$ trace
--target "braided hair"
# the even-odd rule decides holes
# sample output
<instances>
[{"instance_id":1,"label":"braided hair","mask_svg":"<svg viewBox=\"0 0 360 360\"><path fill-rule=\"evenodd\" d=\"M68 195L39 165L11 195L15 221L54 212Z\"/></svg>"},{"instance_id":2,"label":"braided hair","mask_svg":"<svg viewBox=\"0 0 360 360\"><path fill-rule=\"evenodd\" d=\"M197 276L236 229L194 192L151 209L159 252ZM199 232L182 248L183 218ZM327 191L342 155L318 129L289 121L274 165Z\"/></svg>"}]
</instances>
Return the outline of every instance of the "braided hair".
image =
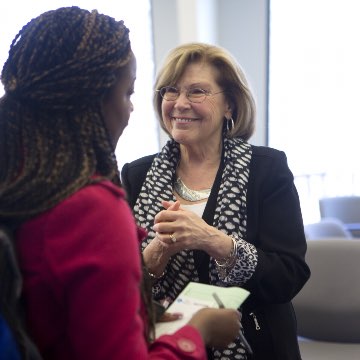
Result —
<instances>
[{"instance_id":1,"label":"braided hair","mask_svg":"<svg viewBox=\"0 0 360 360\"><path fill-rule=\"evenodd\" d=\"M1 80L5 89L5 94L0 101L0 221L14 228L26 220L51 208L87 184L106 179L120 186L119 172L112 143L101 112L101 103L115 85L123 68L131 58L131 49L128 30L123 22L99 13L95 10L90 12L76 7L65 7L49 11L33 19L22 28L11 44L8 57L1 74ZM153 339L153 316L151 298L148 287L148 281L142 281L141 292L148 314L147 339Z\"/></svg>"},{"instance_id":2,"label":"braided hair","mask_svg":"<svg viewBox=\"0 0 360 360\"><path fill-rule=\"evenodd\" d=\"M122 22L94 11L90 12L76 7L65 7L55 10L49 11L32 20L22 28L13 41L9 51L9 56L2 70L1 79L5 89L5 94L0 100L0 218L15 222L25 220L51 208L86 184L106 178L112 181L116 184L120 184L119 173L113 147L101 113L101 102L115 84L122 68L129 61L131 54L129 31ZM96 180L91 177L95 174L101 176Z\"/></svg>"}]
</instances>

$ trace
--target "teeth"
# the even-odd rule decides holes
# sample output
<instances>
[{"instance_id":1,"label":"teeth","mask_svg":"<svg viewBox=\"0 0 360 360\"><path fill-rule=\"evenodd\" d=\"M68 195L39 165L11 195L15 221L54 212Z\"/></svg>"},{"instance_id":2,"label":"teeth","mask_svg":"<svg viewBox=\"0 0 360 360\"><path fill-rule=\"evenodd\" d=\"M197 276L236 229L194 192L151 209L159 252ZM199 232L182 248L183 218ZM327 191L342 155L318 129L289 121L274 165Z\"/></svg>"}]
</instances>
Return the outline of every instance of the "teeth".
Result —
<instances>
[{"instance_id":1,"label":"teeth","mask_svg":"<svg viewBox=\"0 0 360 360\"><path fill-rule=\"evenodd\" d=\"M191 122L194 120L190 119L176 118L173 119L177 122Z\"/></svg>"}]
</instances>

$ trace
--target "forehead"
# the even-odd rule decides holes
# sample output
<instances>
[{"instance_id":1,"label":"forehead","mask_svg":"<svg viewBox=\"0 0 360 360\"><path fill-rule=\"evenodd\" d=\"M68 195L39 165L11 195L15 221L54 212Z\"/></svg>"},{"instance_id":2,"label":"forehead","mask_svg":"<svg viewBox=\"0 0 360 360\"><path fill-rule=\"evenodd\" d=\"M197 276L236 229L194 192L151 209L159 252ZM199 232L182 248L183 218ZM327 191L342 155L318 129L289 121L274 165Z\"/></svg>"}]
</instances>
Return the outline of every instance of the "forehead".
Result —
<instances>
[{"instance_id":1,"label":"forehead","mask_svg":"<svg viewBox=\"0 0 360 360\"><path fill-rule=\"evenodd\" d=\"M131 56L128 62L124 67L122 72L123 76L129 78L131 81L131 79L135 79L136 75L137 64L136 63L136 59L133 53L131 53Z\"/></svg>"},{"instance_id":2,"label":"forehead","mask_svg":"<svg viewBox=\"0 0 360 360\"><path fill-rule=\"evenodd\" d=\"M219 72L214 66L204 62L199 62L195 63L191 63L186 66L183 73L178 80L176 84L184 86L195 84L206 84L213 85L217 84L217 80L219 77Z\"/></svg>"}]
</instances>

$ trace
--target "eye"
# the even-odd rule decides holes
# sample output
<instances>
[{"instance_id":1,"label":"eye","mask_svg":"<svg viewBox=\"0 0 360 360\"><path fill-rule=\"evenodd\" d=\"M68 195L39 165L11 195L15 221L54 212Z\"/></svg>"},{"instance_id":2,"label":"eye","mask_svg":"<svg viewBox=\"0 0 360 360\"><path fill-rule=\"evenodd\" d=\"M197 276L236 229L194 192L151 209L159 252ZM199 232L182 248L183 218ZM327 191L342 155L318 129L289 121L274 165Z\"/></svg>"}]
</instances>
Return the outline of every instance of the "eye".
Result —
<instances>
[{"instance_id":1,"label":"eye","mask_svg":"<svg viewBox=\"0 0 360 360\"><path fill-rule=\"evenodd\" d=\"M174 87L165 87L164 90L165 93L171 95L175 95L179 93L178 89Z\"/></svg>"},{"instance_id":2,"label":"eye","mask_svg":"<svg viewBox=\"0 0 360 360\"><path fill-rule=\"evenodd\" d=\"M165 100L172 101L177 99L179 95L179 91L177 88L168 86L160 89L160 94Z\"/></svg>"},{"instance_id":3,"label":"eye","mask_svg":"<svg viewBox=\"0 0 360 360\"><path fill-rule=\"evenodd\" d=\"M188 92L189 95L203 95L207 93L206 90L199 88L192 88L194 89L190 89Z\"/></svg>"},{"instance_id":4,"label":"eye","mask_svg":"<svg viewBox=\"0 0 360 360\"><path fill-rule=\"evenodd\" d=\"M204 89L198 88L192 88L194 89L189 89L187 93L188 98L192 101L197 101L205 99L207 93Z\"/></svg>"}]
</instances>

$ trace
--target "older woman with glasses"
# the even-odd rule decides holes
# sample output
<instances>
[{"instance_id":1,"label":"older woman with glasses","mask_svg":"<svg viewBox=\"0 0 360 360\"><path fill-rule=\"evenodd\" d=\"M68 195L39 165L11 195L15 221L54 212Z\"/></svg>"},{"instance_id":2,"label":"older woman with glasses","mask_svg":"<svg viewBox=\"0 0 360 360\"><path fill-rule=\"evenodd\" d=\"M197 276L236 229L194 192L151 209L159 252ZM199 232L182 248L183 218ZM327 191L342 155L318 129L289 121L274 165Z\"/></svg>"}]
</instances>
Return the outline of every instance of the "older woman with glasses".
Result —
<instances>
[{"instance_id":1,"label":"older woman with glasses","mask_svg":"<svg viewBox=\"0 0 360 360\"><path fill-rule=\"evenodd\" d=\"M299 201L292 174L288 167L285 154L275 149L250 145L247 141L253 133L255 121L255 104L243 71L231 55L223 48L201 43L192 43L179 46L171 51L157 77L154 104L161 126L171 138L158 154L147 156L125 165L122 170L122 181L139 225L147 229L149 235L142 243L145 265L154 282L152 291L156 299L168 298L173 301L189 281L214 284L225 287L236 286L245 288L252 293L241 308L244 334L253 350L252 359L300 359L296 333L296 323L291 301L309 278L310 272L304 260L306 245ZM209 359L249 359L250 350L239 338L224 350L215 348L209 349Z\"/></svg>"}]
</instances>

